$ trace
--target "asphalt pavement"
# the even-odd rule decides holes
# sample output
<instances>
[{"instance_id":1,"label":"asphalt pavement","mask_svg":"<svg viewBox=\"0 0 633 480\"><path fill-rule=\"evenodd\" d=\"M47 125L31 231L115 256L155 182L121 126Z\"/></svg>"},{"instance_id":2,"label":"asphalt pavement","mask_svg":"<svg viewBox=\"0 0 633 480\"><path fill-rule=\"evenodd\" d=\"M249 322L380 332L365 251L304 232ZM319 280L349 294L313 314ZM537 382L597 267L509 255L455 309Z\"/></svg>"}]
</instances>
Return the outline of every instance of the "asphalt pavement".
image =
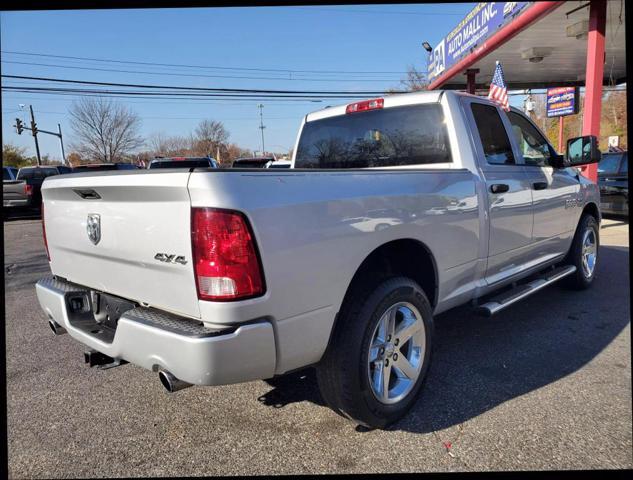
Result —
<instances>
[{"instance_id":1,"label":"asphalt pavement","mask_svg":"<svg viewBox=\"0 0 633 480\"><path fill-rule=\"evenodd\" d=\"M130 364L103 371L88 368L83 361L84 347L67 335L54 337L37 302L33 283L48 273L39 220L30 218L4 221L9 474L13 478L272 474L632 468L631 355L628 222L605 219L601 232L600 261L594 285L586 292L573 292L554 284L491 318L474 317L468 305L437 316L433 360L422 395L410 414L387 431L363 431L322 405L312 370L277 379L220 387L194 387L172 394L165 393L156 374Z\"/></svg>"}]
</instances>

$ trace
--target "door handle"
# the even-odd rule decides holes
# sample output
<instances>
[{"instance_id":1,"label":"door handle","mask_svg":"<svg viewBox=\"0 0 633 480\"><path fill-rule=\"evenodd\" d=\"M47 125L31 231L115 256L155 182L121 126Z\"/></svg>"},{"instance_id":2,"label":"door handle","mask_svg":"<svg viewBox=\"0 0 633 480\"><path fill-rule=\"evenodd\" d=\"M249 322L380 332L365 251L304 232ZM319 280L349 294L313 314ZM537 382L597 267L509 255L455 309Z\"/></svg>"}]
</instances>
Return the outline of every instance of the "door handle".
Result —
<instances>
[{"instance_id":1,"label":"door handle","mask_svg":"<svg viewBox=\"0 0 633 480\"><path fill-rule=\"evenodd\" d=\"M505 184L492 184L490 187L490 191L495 194L499 193L503 193L509 191L509 185Z\"/></svg>"},{"instance_id":2,"label":"door handle","mask_svg":"<svg viewBox=\"0 0 633 480\"><path fill-rule=\"evenodd\" d=\"M548 183L546 182L536 182L534 183L533 184L533 189L536 190L542 190L547 188L548 187Z\"/></svg>"}]
</instances>

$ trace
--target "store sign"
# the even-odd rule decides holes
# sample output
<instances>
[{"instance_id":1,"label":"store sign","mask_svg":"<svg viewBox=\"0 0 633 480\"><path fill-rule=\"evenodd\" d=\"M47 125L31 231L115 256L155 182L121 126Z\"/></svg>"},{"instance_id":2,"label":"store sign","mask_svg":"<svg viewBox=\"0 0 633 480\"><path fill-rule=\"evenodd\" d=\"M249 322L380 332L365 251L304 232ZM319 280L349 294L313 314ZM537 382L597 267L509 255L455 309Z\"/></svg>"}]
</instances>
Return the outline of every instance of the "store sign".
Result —
<instances>
[{"instance_id":1,"label":"store sign","mask_svg":"<svg viewBox=\"0 0 633 480\"><path fill-rule=\"evenodd\" d=\"M547 117L556 117L570 115L578 113L579 99L579 92L577 87L559 87L547 89L547 105L546 107Z\"/></svg>"},{"instance_id":2,"label":"store sign","mask_svg":"<svg viewBox=\"0 0 633 480\"><path fill-rule=\"evenodd\" d=\"M481 45L484 40L492 35L502 26L507 24L520 12L525 9L534 2L482 2L477 5L450 33L437 44L431 55L428 74L429 79L433 80L473 51L477 47Z\"/></svg>"}]
</instances>

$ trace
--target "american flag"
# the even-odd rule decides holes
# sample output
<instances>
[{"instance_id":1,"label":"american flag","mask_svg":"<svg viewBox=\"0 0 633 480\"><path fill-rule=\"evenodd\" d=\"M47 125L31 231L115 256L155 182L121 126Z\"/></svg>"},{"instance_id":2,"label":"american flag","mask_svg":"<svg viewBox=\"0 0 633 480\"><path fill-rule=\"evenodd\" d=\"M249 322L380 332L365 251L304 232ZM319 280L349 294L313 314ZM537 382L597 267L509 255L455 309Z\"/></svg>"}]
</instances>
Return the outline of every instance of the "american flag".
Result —
<instances>
[{"instance_id":1,"label":"american flag","mask_svg":"<svg viewBox=\"0 0 633 480\"><path fill-rule=\"evenodd\" d=\"M504 110L509 111L510 109L508 99L507 90L501 65L497 60L494 74L490 86L488 98L501 106Z\"/></svg>"}]
</instances>

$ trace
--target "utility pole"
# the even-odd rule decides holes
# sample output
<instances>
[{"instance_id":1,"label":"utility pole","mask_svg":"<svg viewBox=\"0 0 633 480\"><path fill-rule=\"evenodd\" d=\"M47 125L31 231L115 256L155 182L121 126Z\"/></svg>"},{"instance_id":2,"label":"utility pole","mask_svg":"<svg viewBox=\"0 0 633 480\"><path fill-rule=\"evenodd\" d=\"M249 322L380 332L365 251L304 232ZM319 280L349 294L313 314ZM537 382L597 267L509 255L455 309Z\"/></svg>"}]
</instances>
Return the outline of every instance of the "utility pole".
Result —
<instances>
[{"instance_id":1,"label":"utility pole","mask_svg":"<svg viewBox=\"0 0 633 480\"><path fill-rule=\"evenodd\" d=\"M61 152L62 156L62 160L64 164L67 164L64 150L62 133L61 126L58 122L58 133L54 132L38 129L36 124L32 105L30 105L31 123L31 127L29 128L24 126L22 120L16 117L16 123L15 127L18 134L21 134L23 130L30 130L34 138L36 150L38 166L41 166L41 159L38 140L36 135L39 133L43 133L56 136L60 139Z\"/></svg>"},{"instance_id":2,"label":"utility pole","mask_svg":"<svg viewBox=\"0 0 633 480\"><path fill-rule=\"evenodd\" d=\"M37 127L34 116L32 105L30 105L31 125L31 129L35 142L36 151L38 166L41 166L41 159L38 141L37 136Z\"/></svg>"},{"instance_id":3,"label":"utility pole","mask_svg":"<svg viewBox=\"0 0 633 480\"><path fill-rule=\"evenodd\" d=\"M58 122L58 134L59 136L61 149L62 159L63 164L67 164L66 160L65 155L64 149L62 135L61 126Z\"/></svg>"},{"instance_id":4,"label":"utility pole","mask_svg":"<svg viewBox=\"0 0 633 480\"><path fill-rule=\"evenodd\" d=\"M262 151L262 157L265 153L264 134L264 129L265 127L263 123L263 109L264 105L259 103L258 107L260 110L260 124L259 128L261 131Z\"/></svg>"}]
</instances>

